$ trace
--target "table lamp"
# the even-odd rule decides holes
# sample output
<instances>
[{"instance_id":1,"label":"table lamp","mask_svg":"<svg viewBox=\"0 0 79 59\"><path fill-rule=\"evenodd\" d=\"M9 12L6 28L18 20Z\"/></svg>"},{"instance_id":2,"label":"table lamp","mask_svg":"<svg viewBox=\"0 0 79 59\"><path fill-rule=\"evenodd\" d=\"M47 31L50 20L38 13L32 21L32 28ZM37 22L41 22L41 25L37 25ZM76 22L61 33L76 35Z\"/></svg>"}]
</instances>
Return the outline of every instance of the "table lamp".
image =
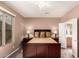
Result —
<instances>
[{"instance_id":1,"label":"table lamp","mask_svg":"<svg viewBox=\"0 0 79 59\"><path fill-rule=\"evenodd\" d=\"M57 31L54 31L55 37L56 38Z\"/></svg>"},{"instance_id":2,"label":"table lamp","mask_svg":"<svg viewBox=\"0 0 79 59\"><path fill-rule=\"evenodd\" d=\"M27 33L29 39L30 36L30 31L28 29Z\"/></svg>"}]
</instances>

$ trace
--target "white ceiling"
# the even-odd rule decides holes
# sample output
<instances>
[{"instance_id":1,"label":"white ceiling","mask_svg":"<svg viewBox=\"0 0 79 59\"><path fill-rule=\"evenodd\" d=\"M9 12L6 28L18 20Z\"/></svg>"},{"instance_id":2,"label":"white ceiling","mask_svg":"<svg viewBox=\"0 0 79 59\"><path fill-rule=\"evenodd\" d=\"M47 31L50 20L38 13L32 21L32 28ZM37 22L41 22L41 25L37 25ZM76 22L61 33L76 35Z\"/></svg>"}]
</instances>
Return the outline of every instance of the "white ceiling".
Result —
<instances>
[{"instance_id":1,"label":"white ceiling","mask_svg":"<svg viewBox=\"0 0 79 59\"><path fill-rule=\"evenodd\" d=\"M45 2L49 4L48 5L50 6L46 7L40 9L38 5L40 2L41 1L4 1L6 2L2 2L4 3L17 12L21 15L25 17L61 17L62 16L73 8L79 4L79 2L77 1L49 1Z\"/></svg>"}]
</instances>

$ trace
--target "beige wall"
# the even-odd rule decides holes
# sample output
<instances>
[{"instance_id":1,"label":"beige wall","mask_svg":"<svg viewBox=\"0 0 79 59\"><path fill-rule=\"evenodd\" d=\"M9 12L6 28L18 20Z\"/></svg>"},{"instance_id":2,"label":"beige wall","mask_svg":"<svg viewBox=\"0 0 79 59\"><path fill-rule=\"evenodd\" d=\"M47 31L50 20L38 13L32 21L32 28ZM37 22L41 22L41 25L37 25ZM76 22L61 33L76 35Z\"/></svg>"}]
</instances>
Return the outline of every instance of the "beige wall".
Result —
<instances>
[{"instance_id":1,"label":"beige wall","mask_svg":"<svg viewBox=\"0 0 79 59\"><path fill-rule=\"evenodd\" d=\"M60 23L60 18L26 18L24 19L26 30L30 28L33 33L33 29L49 29L54 30L56 30L54 29L58 27L58 23Z\"/></svg>"},{"instance_id":2,"label":"beige wall","mask_svg":"<svg viewBox=\"0 0 79 59\"><path fill-rule=\"evenodd\" d=\"M68 12L62 17L61 16L61 21L64 22L68 20L70 20L75 17L78 17L79 19L79 5L77 6Z\"/></svg>"},{"instance_id":3,"label":"beige wall","mask_svg":"<svg viewBox=\"0 0 79 59\"><path fill-rule=\"evenodd\" d=\"M16 16L14 22L15 23L13 27L13 31L15 31L14 35L15 37L14 41L15 40L14 44L10 43L4 46L0 47L0 57L5 57L17 48L18 48L21 40L20 40L23 33L23 22L22 24L23 20L22 16L21 16L16 12L9 8L4 4L1 2L0 1L0 6L15 14Z\"/></svg>"}]
</instances>

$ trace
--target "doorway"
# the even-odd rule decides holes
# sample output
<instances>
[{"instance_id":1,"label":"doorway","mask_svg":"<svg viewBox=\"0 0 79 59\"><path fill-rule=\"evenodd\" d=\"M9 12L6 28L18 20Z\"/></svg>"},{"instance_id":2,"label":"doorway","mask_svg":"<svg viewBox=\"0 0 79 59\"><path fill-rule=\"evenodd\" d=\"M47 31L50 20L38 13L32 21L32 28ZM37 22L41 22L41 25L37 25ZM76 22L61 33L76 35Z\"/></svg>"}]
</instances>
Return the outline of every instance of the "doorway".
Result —
<instances>
[{"instance_id":1,"label":"doorway","mask_svg":"<svg viewBox=\"0 0 79 59\"><path fill-rule=\"evenodd\" d=\"M59 42L61 43L61 47L64 48L72 48L72 21L69 20L69 21L62 23L59 24Z\"/></svg>"},{"instance_id":2,"label":"doorway","mask_svg":"<svg viewBox=\"0 0 79 59\"><path fill-rule=\"evenodd\" d=\"M72 24L67 24L66 27L66 38L67 48L72 48Z\"/></svg>"}]
</instances>

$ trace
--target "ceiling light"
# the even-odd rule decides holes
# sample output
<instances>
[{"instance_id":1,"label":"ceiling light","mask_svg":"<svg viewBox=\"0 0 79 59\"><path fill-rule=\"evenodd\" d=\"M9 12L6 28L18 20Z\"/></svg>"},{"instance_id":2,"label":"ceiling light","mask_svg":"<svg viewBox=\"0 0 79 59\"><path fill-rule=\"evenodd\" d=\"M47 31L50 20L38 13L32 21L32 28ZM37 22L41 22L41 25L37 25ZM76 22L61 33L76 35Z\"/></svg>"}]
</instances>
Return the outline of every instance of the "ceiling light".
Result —
<instances>
[{"instance_id":1,"label":"ceiling light","mask_svg":"<svg viewBox=\"0 0 79 59\"><path fill-rule=\"evenodd\" d=\"M50 7L50 5L48 1L39 1L35 3L40 9L42 9Z\"/></svg>"},{"instance_id":2,"label":"ceiling light","mask_svg":"<svg viewBox=\"0 0 79 59\"><path fill-rule=\"evenodd\" d=\"M40 9L45 7L49 7L50 6L48 2L46 1L41 1L38 6L39 6Z\"/></svg>"}]
</instances>

